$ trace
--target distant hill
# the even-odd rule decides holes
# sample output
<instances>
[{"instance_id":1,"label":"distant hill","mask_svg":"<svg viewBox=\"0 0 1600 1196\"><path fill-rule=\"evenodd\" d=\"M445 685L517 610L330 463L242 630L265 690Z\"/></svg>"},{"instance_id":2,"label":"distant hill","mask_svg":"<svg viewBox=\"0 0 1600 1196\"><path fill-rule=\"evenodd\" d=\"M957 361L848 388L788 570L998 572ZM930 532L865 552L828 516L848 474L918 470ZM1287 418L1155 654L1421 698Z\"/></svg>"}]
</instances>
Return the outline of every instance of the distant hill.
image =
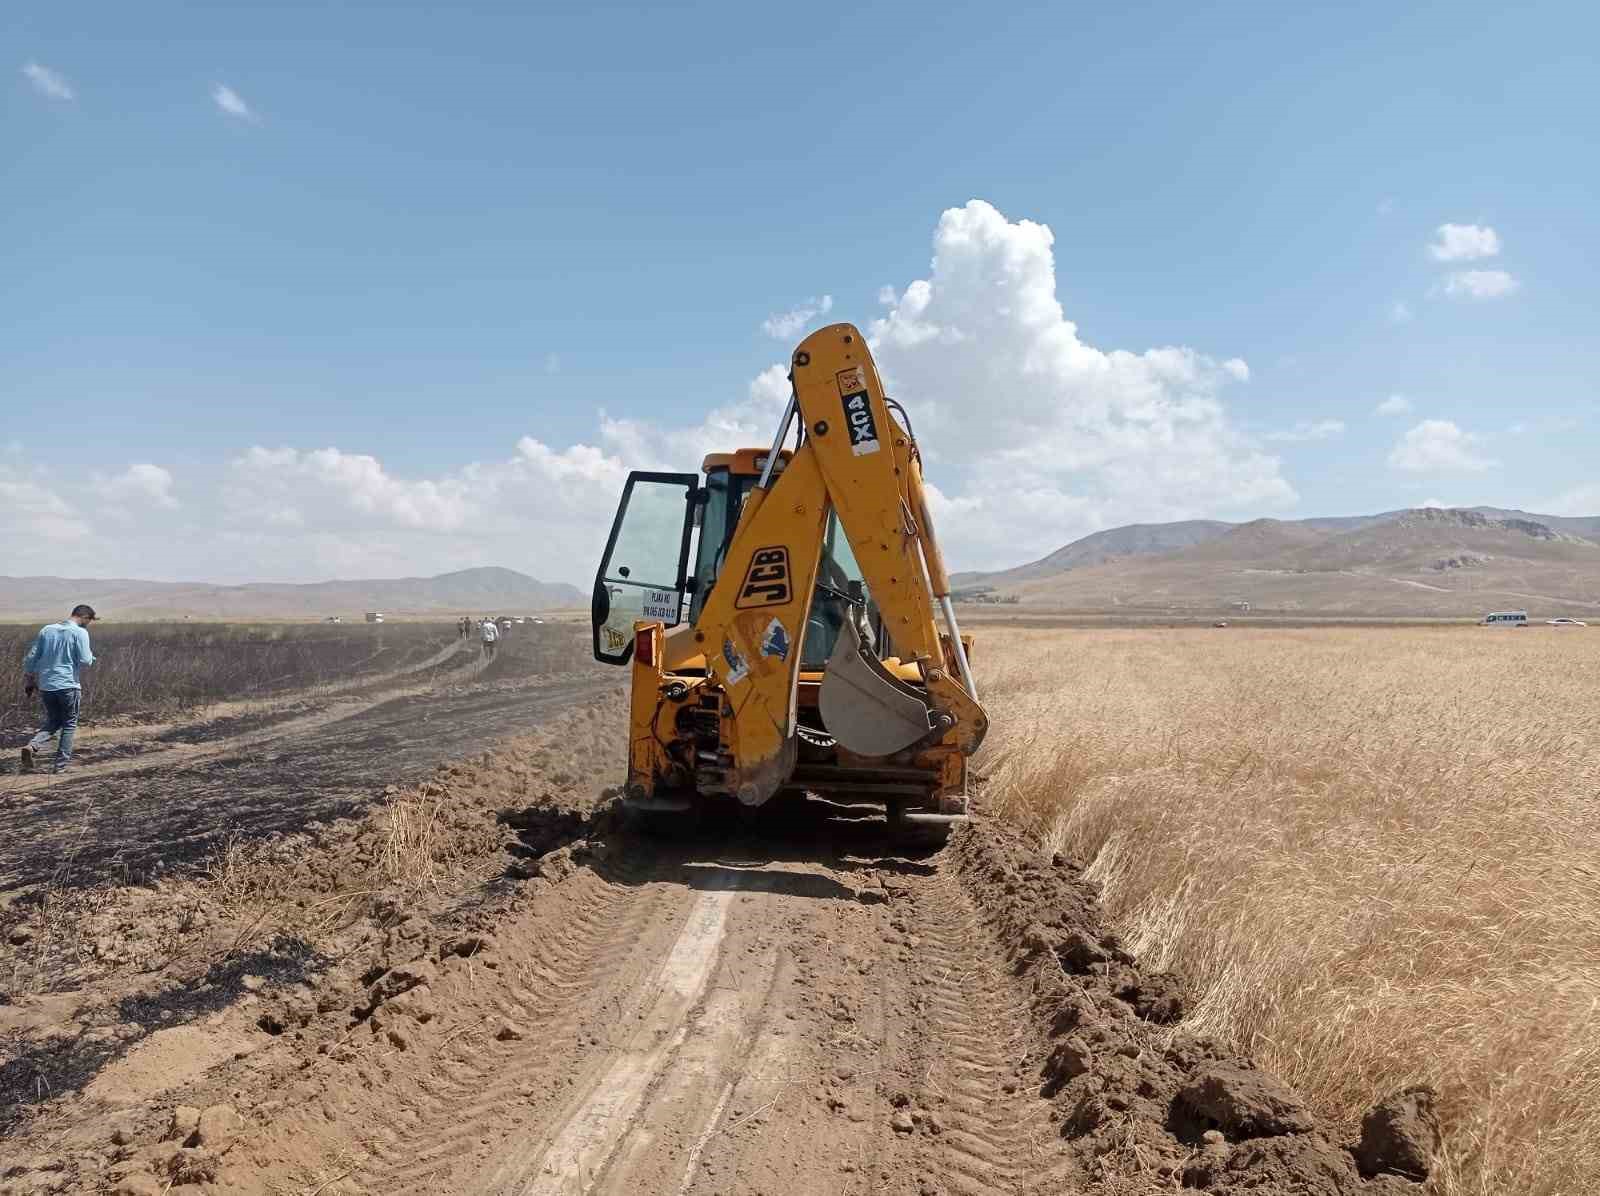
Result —
<instances>
[{"instance_id":1,"label":"distant hill","mask_svg":"<svg viewBox=\"0 0 1600 1196\"><path fill-rule=\"evenodd\" d=\"M1496 508L1406 509L1376 515L1291 521L1259 520L1244 524L1137 525L1087 536L1030 565L997 573L961 575L957 588L966 598L1076 611L1154 614L1224 613L1247 601L1255 613L1399 616L1478 615L1493 607L1526 608L1532 617L1600 613L1600 517L1552 517ZM1160 529L1176 529L1169 540Z\"/></svg>"},{"instance_id":2,"label":"distant hill","mask_svg":"<svg viewBox=\"0 0 1600 1196\"><path fill-rule=\"evenodd\" d=\"M511 569L484 566L425 578L338 580L304 584L252 583L235 586L114 579L71 579L52 577L0 577L0 619L58 617L78 602L90 602L103 616L120 621L185 616L212 618L358 617L370 610L399 614L483 614L522 613L587 604L587 594L568 584L543 582Z\"/></svg>"},{"instance_id":3,"label":"distant hill","mask_svg":"<svg viewBox=\"0 0 1600 1196\"><path fill-rule=\"evenodd\" d=\"M1206 542L1230 531L1236 525L1221 521L1193 520L1161 524L1136 524L1097 532L1066 545L1040 560L999 573L959 573L952 576L952 585L958 589L974 585L1001 585L1047 577L1071 569L1096 565L1128 557L1164 553Z\"/></svg>"}]
</instances>

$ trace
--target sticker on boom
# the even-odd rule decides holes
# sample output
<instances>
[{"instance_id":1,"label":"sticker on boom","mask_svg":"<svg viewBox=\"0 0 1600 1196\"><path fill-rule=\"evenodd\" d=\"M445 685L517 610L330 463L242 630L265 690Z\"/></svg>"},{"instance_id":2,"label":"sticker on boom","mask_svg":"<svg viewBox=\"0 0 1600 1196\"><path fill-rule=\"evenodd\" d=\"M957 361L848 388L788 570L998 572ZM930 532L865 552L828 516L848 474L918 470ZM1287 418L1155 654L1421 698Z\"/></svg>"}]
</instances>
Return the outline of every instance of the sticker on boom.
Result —
<instances>
[{"instance_id":1,"label":"sticker on boom","mask_svg":"<svg viewBox=\"0 0 1600 1196\"><path fill-rule=\"evenodd\" d=\"M877 430L867 391L863 390L843 396L843 406L846 423L849 431L852 452L858 456L878 452L880 447Z\"/></svg>"},{"instance_id":2,"label":"sticker on boom","mask_svg":"<svg viewBox=\"0 0 1600 1196\"><path fill-rule=\"evenodd\" d=\"M785 604L790 600L789 561L786 547L775 546L757 550L753 556L735 605L739 609L757 608Z\"/></svg>"}]
</instances>

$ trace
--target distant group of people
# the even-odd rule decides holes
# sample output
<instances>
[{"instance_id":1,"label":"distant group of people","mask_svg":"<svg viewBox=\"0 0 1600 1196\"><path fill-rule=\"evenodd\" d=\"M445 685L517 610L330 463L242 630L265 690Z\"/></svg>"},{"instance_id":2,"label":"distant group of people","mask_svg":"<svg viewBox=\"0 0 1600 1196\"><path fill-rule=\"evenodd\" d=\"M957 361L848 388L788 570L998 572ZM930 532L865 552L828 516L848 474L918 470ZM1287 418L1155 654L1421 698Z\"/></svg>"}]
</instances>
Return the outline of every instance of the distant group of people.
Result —
<instances>
[{"instance_id":1,"label":"distant group of people","mask_svg":"<svg viewBox=\"0 0 1600 1196\"><path fill-rule=\"evenodd\" d=\"M38 756L54 737L58 744L51 771L58 775L66 770L71 760L81 703L80 670L95 664L87 628L98 616L88 604L78 604L65 620L45 626L36 636L23 662L24 695L31 699L37 692L43 707L43 726L21 749L21 772L33 772Z\"/></svg>"},{"instance_id":2,"label":"distant group of people","mask_svg":"<svg viewBox=\"0 0 1600 1196\"><path fill-rule=\"evenodd\" d=\"M497 644L505 628L509 628L510 620L487 617L475 620L470 616L463 616L458 623L459 638L467 638L473 634L475 629L480 642L482 658L489 661L494 658Z\"/></svg>"}]
</instances>

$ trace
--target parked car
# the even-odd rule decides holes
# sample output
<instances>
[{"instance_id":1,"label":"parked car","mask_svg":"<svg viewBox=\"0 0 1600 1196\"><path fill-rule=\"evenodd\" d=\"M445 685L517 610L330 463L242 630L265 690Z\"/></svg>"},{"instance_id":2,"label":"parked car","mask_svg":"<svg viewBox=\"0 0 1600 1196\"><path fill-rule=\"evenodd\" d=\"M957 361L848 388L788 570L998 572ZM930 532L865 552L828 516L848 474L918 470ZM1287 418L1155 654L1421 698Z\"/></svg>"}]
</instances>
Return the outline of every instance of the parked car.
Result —
<instances>
[{"instance_id":1,"label":"parked car","mask_svg":"<svg viewBox=\"0 0 1600 1196\"><path fill-rule=\"evenodd\" d=\"M1588 623L1576 619L1565 617L1559 617L1546 620L1547 625L1554 626L1563 626L1586 627Z\"/></svg>"},{"instance_id":2,"label":"parked car","mask_svg":"<svg viewBox=\"0 0 1600 1196\"><path fill-rule=\"evenodd\" d=\"M1212 626L1216 628L1225 628L1229 625L1227 620L1216 620Z\"/></svg>"}]
</instances>

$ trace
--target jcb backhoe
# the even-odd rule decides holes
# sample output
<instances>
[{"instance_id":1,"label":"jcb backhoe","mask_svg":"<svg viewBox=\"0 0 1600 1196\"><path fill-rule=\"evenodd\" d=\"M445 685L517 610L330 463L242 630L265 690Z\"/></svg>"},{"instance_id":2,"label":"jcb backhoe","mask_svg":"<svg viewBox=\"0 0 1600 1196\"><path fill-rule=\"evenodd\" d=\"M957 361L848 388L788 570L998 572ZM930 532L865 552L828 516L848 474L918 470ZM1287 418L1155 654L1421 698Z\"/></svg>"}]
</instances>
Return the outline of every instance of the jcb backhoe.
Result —
<instances>
[{"instance_id":1,"label":"jcb backhoe","mask_svg":"<svg viewBox=\"0 0 1600 1196\"><path fill-rule=\"evenodd\" d=\"M885 396L868 346L855 326L837 323L807 336L791 357L791 397L770 450L746 449L705 457L702 475L635 471L627 481L595 582L592 613L595 658L632 669L627 803L637 811L679 811L730 797L751 808L782 794L812 794L849 804L882 802L890 822L947 820L966 811L966 763L988 729L969 666L970 643L958 630L947 574L928 514L919 449L903 407Z\"/></svg>"}]
</instances>

